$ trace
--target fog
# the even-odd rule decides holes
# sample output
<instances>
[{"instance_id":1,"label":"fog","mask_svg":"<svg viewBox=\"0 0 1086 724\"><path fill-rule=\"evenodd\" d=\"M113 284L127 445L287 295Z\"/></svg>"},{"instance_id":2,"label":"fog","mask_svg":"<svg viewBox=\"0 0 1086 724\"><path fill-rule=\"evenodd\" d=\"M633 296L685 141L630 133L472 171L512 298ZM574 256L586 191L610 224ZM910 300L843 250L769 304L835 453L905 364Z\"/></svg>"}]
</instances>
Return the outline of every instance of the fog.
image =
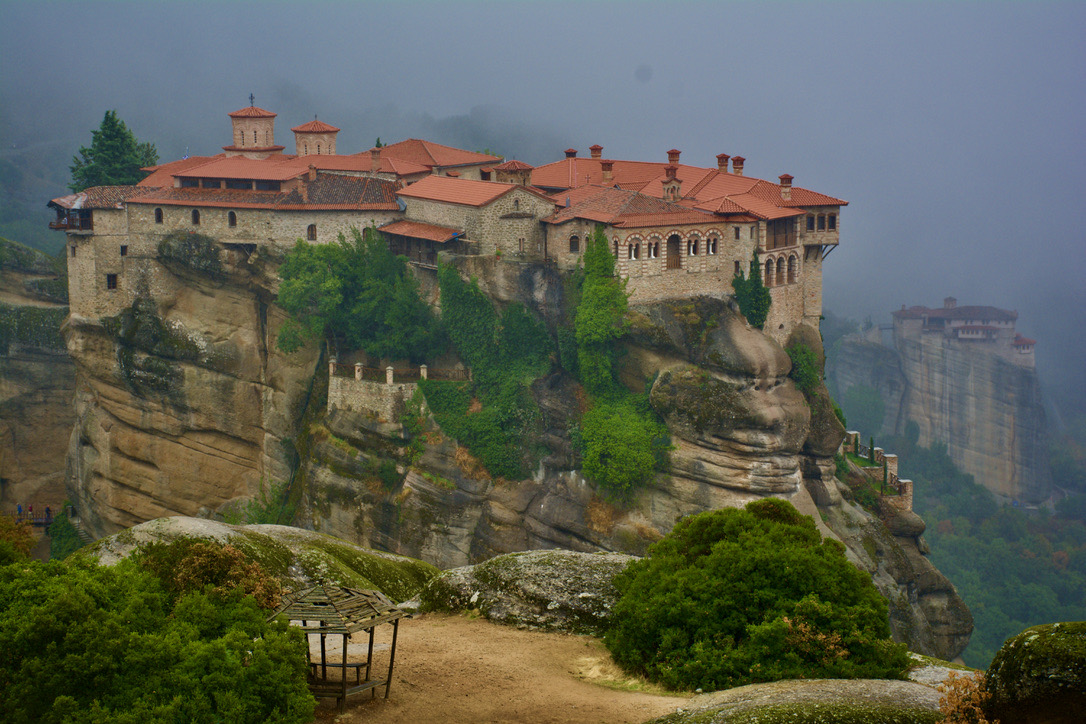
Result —
<instances>
[{"instance_id":1,"label":"fog","mask_svg":"<svg viewBox=\"0 0 1086 724\"><path fill-rule=\"evenodd\" d=\"M116 109L139 138L155 142L163 159L214 153L231 141L227 113L246 105L251 92L259 106L278 112L278 142L290 146L289 127L318 117L341 128L339 152L353 152L414 136L538 164L558 159L563 149L601 143L606 157L664 161L666 149L679 148L684 163L713 166L718 152L745 156L747 175L773 180L789 172L797 184L849 200L841 216L841 246L826 260L824 306L838 314L884 322L901 304L939 306L943 297L1019 310L1018 331L1037 339L1038 368L1057 418L1078 413L1086 402L1082 360L1086 357L1085 204L1086 146L1086 5L1079 3L543 3L131 3L85 2L0 3L0 116L4 149L56 142L75 152L109 109Z\"/></svg>"}]
</instances>

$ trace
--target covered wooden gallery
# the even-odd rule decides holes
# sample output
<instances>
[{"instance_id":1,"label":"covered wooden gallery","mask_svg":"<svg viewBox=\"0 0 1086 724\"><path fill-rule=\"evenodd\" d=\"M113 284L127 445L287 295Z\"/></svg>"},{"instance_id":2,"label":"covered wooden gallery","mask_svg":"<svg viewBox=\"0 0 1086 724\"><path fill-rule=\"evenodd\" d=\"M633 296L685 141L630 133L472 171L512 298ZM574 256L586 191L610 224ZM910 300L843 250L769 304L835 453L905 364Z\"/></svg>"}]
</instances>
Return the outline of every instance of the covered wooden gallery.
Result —
<instances>
[{"instance_id":1,"label":"covered wooden gallery","mask_svg":"<svg viewBox=\"0 0 1086 724\"><path fill-rule=\"evenodd\" d=\"M309 665L309 688L317 698L336 698L340 711L344 708L348 696L369 690L374 697L377 688L384 685L386 700L389 695L394 665L399 621L405 614L379 591L353 589L329 584L320 584L283 597L282 603L268 620L284 615L292 624L300 625L306 634ZM391 624L393 628L386 678L379 678L373 668L375 628L384 624ZM347 662L349 636L360 631L368 632L368 651L365 662ZM342 636L342 660L330 661L327 643L328 636ZM310 636L319 636L320 660L314 660Z\"/></svg>"}]
</instances>

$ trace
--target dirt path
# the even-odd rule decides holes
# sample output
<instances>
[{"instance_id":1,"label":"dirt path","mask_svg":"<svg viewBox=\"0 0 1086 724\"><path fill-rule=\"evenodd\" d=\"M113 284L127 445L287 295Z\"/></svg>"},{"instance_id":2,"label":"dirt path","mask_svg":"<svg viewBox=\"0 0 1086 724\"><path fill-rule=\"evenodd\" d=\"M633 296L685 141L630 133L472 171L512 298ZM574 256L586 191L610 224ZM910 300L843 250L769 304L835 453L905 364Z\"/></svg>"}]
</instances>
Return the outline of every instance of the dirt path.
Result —
<instances>
[{"instance_id":1,"label":"dirt path","mask_svg":"<svg viewBox=\"0 0 1086 724\"><path fill-rule=\"evenodd\" d=\"M346 724L530 722L541 724L580 724L641 722L672 712L687 701L687 697L668 696L660 690L624 678L597 638L526 631L465 617L429 614L401 622L390 699L383 700L383 686L375 700L364 694L351 699L344 714L338 714L333 700L320 700L316 721ZM374 655L375 666L386 667L391 627L376 638L381 650ZM356 643L348 647L348 659L365 659L353 654Z\"/></svg>"}]
</instances>

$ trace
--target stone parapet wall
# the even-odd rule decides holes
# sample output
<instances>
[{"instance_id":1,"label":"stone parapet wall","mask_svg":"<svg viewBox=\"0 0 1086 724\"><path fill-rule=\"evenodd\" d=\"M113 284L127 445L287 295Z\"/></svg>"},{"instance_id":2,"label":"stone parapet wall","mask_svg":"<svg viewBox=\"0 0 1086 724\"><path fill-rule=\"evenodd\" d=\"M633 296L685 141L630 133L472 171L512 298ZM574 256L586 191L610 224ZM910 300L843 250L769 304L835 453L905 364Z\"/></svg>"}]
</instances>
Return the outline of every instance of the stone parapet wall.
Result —
<instances>
[{"instance_id":1,"label":"stone parapet wall","mask_svg":"<svg viewBox=\"0 0 1086 724\"><path fill-rule=\"evenodd\" d=\"M882 485L885 473L889 485L897 489L896 494L884 495L880 497L883 502L903 511L911 511L913 503L913 480L898 478L898 455L887 453L880 447L875 447L873 451L874 461L877 467L859 467L860 471L877 487ZM869 447L864 443L859 431L846 431L846 436L838 450L839 455L859 449L862 457L869 457Z\"/></svg>"},{"instance_id":2,"label":"stone parapet wall","mask_svg":"<svg viewBox=\"0 0 1086 724\"><path fill-rule=\"evenodd\" d=\"M331 376L329 380L327 408L330 412L333 408L346 409L356 412L374 414L383 422L399 422L407 404L418 388L418 383L410 382L396 382L389 384L380 381L358 380L353 377Z\"/></svg>"}]
</instances>

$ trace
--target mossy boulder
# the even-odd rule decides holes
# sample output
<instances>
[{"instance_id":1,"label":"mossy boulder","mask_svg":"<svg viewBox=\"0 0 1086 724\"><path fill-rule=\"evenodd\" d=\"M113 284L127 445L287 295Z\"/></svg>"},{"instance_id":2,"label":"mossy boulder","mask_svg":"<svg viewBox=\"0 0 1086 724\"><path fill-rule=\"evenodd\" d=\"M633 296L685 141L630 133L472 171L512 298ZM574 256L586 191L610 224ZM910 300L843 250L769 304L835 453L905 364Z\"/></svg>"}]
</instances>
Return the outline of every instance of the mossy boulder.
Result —
<instances>
[{"instance_id":1,"label":"mossy boulder","mask_svg":"<svg viewBox=\"0 0 1086 724\"><path fill-rule=\"evenodd\" d=\"M237 547L249 558L258 562L290 588L298 588L324 581L354 588L379 590L398 603L416 595L440 571L430 564L406 557L360 547L320 533L281 525L232 525L198 518L172 517L152 520L103 539L78 551L72 557L93 560L104 565L111 565L130 555L142 545L154 542L169 543L182 538L207 539Z\"/></svg>"},{"instance_id":2,"label":"mossy boulder","mask_svg":"<svg viewBox=\"0 0 1086 724\"><path fill-rule=\"evenodd\" d=\"M1007 640L996 655L987 672L987 689L991 696L987 711L989 719L997 718L1003 724L1069 724L1086 721L1086 622L1069 622L1034 626Z\"/></svg>"},{"instance_id":3,"label":"mossy boulder","mask_svg":"<svg viewBox=\"0 0 1086 724\"><path fill-rule=\"evenodd\" d=\"M456 611L477 610L490 620L524 628L602 635L617 597L612 580L634 557L615 553L583 553L561 550L542 550L498 556L480 564L453 569L432 580L421 595L422 610Z\"/></svg>"},{"instance_id":4,"label":"mossy boulder","mask_svg":"<svg viewBox=\"0 0 1086 724\"><path fill-rule=\"evenodd\" d=\"M694 697L687 705L675 713L653 720L651 724L833 724L934 724L941 721L938 705L939 693L933 688L915 682L880 680L817 680L790 680L744 686Z\"/></svg>"}]
</instances>

